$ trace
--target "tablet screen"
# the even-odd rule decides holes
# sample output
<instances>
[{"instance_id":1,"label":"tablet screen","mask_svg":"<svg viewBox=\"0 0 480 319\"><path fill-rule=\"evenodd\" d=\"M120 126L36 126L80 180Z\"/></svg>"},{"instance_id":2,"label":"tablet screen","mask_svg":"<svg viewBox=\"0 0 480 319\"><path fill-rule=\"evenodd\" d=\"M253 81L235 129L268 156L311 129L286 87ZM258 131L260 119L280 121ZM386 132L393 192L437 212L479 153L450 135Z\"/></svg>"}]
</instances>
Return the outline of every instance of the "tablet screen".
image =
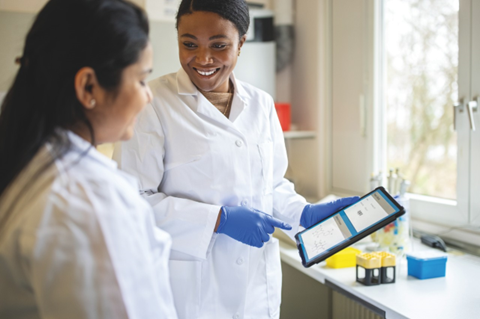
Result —
<instances>
[{"instance_id":1,"label":"tablet screen","mask_svg":"<svg viewBox=\"0 0 480 319\"><path fill-rule=\"evenodd\" d=\"M299 237L305 257L307 262L317 257L326 251L328 251L361 232L373 226L379 222L400 210L381 190L378 190L363 198L358 202L331 216L319 224L301 233Z\"/></svg>"}]
</instances>

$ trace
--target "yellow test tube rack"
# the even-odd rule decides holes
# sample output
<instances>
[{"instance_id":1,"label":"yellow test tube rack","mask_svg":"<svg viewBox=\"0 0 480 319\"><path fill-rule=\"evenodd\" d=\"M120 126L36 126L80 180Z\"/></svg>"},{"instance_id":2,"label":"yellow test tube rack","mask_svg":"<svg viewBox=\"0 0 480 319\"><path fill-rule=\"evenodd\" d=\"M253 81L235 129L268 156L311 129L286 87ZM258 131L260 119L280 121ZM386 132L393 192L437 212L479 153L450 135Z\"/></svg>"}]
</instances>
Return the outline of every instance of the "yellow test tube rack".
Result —
<instances>
[{"instance_id":1,"label":"yellow test tube rack","mask_svg":"<svg viewBox=\"0 0 480 319\"><path fill-rule=\"evenodd\" d=\"M381 283L395 283L395 270L396 266L395 255L385 252L374 252L372 253L366 253L360 254L356 256L356 280L361 283L365 285L377 285ZM365 274L363 277L358 274L363 269ZM388 272L393 270L393 275L388 277Z\"/></svg>"}]
</instances>

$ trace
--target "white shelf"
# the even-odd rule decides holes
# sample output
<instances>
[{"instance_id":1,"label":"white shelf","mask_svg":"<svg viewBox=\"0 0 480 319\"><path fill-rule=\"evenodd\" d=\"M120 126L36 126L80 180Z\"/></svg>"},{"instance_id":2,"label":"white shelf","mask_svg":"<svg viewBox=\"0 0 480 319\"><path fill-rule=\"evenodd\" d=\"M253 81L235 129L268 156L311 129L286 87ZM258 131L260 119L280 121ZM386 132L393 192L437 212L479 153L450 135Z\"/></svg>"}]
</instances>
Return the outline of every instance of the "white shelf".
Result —
<instances>
[{"instance_id":1,"label":"white shelf","mask_svg":"<svg viewBox=\"0 0 480 319\"><path fill-rule=\"evenodd\" d=\"M304 139L315 138L316 136L316 132L314 131L285 131L284 133L283 131L284 137L284 138L289 139Z\"/></svg>"}]
</instances>

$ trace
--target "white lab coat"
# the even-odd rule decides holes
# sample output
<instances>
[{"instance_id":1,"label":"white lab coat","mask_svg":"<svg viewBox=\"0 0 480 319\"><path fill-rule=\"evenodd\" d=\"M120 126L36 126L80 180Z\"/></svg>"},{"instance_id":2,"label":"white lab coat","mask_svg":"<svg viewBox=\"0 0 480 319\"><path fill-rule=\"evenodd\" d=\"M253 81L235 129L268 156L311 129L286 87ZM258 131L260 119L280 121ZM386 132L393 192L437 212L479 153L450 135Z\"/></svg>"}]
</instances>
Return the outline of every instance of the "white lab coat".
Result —
<instances>
[{"instance_id":1,"label":"white lab coat","mask_svg":"<svg viewBox=\"0 0 480 319\"><path fill-rule=\"evenodd\" d=\"M163 318L176 318L169 281L168 262L171 240L167 233L156 228L150 205L139 196L133 178L116 169L116 164L92 148L85 152L91 145L73 133L67 132L73 147L68 153L39 175L37 173L51 157L48 145L42 148L32 161L0 198L0 217L9 209L14 208L6 225L0 232L0 318L32 319L36 318L65 319L96 318L128 318L132 319Z\"/></svg>"},{"instance_id":2,"label":"white lab coat","mask_svg":"<svg viewBox=\"0 0 480 319\"><path fill-rule=\"evenodd\" d=\"M223 234L213 233L221 205L248 205L291 224L293 228L289 235L295 234L299 225L300 215L306 203L304 198L296 194L291 183L283 178L288 164L283 136L272 98L264 92L231 77L235 90L229 119L216 109L194 86L182 68L178 73L164 76L149 83L155 98L139 116L134 136L130 141L117 145L114 156L121 168L139 179L141 192L154 208L157 225L168 232L173 240L170 265L172 287L177 312L180 318L197 319L243 318L247 319L278 318L281 293L281 268L278 241L273 238L260 249L243 244Z\"/></svg>"}]
</instances>

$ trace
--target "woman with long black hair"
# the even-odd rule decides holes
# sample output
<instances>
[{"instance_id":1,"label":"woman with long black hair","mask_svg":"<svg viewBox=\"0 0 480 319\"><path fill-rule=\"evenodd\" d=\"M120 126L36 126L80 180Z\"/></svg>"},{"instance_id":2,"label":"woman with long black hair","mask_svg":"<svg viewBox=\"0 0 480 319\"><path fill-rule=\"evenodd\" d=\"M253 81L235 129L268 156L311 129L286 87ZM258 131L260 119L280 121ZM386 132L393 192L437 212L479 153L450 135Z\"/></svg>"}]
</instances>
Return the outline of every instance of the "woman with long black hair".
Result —
<instances>
[{"instance_id":1,"label":"woman with long black hair","mask_svg":"<svg viewBox=\"0 0 480 319\"><path fill-rule=\"evenodd\" d=\"M116 164L96 151L95 145L129 139L132 135L136 116L151 99L151 92L145 81L152 68L152 49L148 39L148 21L143 11L131 3L121 0L50 0L40 12L27 36L17 75L3 102L0 115L0 318L176 318L169 281L168 260L171 242L170 235L154 227L151 207L139 196L131 177L117 170Z\"/></svg>"}]
</instances>

